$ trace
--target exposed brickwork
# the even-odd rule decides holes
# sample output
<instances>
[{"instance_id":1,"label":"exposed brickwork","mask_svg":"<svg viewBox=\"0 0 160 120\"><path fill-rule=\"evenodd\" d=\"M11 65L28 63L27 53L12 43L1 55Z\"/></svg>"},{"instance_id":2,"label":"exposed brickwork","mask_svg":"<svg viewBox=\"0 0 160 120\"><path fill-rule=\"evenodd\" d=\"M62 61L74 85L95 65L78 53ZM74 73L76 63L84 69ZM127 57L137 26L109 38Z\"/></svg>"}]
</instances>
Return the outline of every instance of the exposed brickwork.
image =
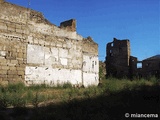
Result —
<instances>
[{"instance_id":1,"label":"exposed brickwork","mask_svg":"<svg viewBox=\"0 0 160 120\"><path fill-rule=\"evenodd\" d=\"M11 83L19 81L25 82L26 85L37 84L45 83L51 85L55 85L67 82L74 84L82 85L87 86L92 84L97 85L99 81L98 80L98 71L99 73L98 64L98 45L94 41L89 38L84 38L76 33L76 21L73 19L62 23L60 28L51 23L43 17L42 13L22 7L12 4L5 2L1 0L0 3L0 83L3 84Z\"/></svg>"},{"instance_id":2,"label":"exposed brickwork","mask_svg":"<svg viewBox=\"0 0 160 120\"><path fill-rule=\"evenodd\" d=\"M70 19L72 20L65 21L60 23L60 28L65 29L69 31L74 31L72 32L76 31L76 20L74 19Z\"/></svg>"},{"instance_id":3,"label":"exposed brickwork","mask_svg":"<svg viewBox=\"0 0 160 120\"><path fill-rule=\"evenodd\" d=\"M158 56L154 56L146 59L142 61L142 70L141 75L145 77L155 76L156 77L160 78L160 55L156 55Z\"/></svg>"},{"instance_id":4,"label":"exposed brickwork","mask_svg":"<svg viewBox=\"0 0 160 120\"><path fill-rule=\"evenodd\" d=\"M131 56L130 55L130 44L129 40L119 40L115 38L112 40L114 41L107 44L106 53L107 53L106 60L106 67L107 75L109 76L111 75L115 77L127 77L131 78L136 77L148 77L153 76L160 77L160 55L154 56L150 58L140 61L138 61L137 57ZM143 65L142 66L140 69L138 66L139 63Z\"/></svg>"},{"instance_id":5,"label":"exposed brickwork","mask_svg":"<svg viewBox=\"0 0 160 120\"><path fill-rule=\"evenodd\" d=\"M107 74L110 75L121 77L124 76L128 76L129 74L129 69L130 53L130 44L129 40L119 40L115 38L114 37L113 42L108 43L107 46L107 51L106 64Z\"/></svg>"}]
</instances>

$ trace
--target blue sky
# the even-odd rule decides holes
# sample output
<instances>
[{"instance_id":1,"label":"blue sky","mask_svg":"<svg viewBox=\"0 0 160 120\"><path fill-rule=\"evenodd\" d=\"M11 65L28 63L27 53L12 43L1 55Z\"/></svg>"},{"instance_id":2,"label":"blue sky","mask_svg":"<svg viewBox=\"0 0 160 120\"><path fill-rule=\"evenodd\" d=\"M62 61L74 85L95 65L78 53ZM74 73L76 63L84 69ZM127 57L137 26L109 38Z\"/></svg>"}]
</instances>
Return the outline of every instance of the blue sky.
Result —
<instances>
[{"instance_id":1,"label":"blue sky","mask_svg":"<svg viewBox=\"0 0 160 120\"><path fill-rule=\"evenodd\" d=\"M6 1L26 7L28 6L28 1L30 1L30 8L38 11L43 13L45 17L52 23L59 26L60 22L73 18L77 20L77 33L85 37L91 36L94 40L99 46L99 59L104 61L106 54L106 44L112 41L114 37L118 39L129 39L131 46L131 55L138 57L139 61L144 59L155 55L160 54L160 0L6 0Z\"/></svg>"}]
</instances>

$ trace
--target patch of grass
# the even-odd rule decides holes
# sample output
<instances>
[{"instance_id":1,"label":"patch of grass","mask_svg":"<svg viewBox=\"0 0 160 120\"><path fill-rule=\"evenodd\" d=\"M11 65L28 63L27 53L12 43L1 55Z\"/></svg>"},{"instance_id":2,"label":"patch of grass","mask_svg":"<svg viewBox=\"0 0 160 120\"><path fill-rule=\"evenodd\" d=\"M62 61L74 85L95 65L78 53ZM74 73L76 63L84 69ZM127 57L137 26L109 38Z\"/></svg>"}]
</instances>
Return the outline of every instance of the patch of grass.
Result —
<instances>
[{"instance_id":1,"label":"patch of grass","mask_svg":"<svg viewBox=\"0 0 160 120\"><path fill-rule=\"evenodd\" d=\"M102 95L102 94L95 97L90 96L86 99L87 96L83 99L73 99L67 102L59 104L55 104L40 108L38 113L37 114L39 115L33 115L32 119L41 119L45 120L50 119L58 119L63 120L61 119L70 120L87 120L85 119L94 120L125 120L125 116L124 118L125 113L159 113L159 107L158 94L159 88L155 86L148 86L142 85L144 86L139 86L132 88L134 89L129 90L125 88L121 90L108 95ZM92 88L82 89L81 88L80 92L85 92L86 94L87 95L91 95L95 93L95 89L91 87ZM137 83L135 82L131 81L125 84L134 85ZM92 91L94 92L90 92L89 89ZM126 81L121 81L124 82Z\"/></svg>"},{"instance_id":2,"label":"patch of grass","mask_svg":"<svg viewBox=\"0 0 160 120\"><path fill-rule=\"evenodd\" d=\"M72 84L68 82L69 83L64 83L62 86L62 88L67 89L68 88L72 88Z\"/></svg>"},{"instance_id":3,"label":"patch of grass","mask_svg":"<svg viewBox=\"0 0 160 120\"><path fill-rule=\"evenodd\" d=\"M2 93L1 91L0 98L0 109L6 109L11 103L10 99L11 99L10 93L8 92L6 92Z\"/></svg>"},{"instance_id":4,"label":"patch of grass","mask_svg":"<svg viewBox=\"0 0 160 120\"><path fill-rule=\"evenodd\" d=\"M145 107L145 111L147 114L147 110L151 110L157 112L159 107L159 101L160 97L158 92L159 90L158 81L154 77L149 79L145 79L141 78L140 79L134 78L133 80L129 80L125 78L121 79L117 79L112 77L107 79L102 80L102 86L91 86L87 88L73 88L69 83L56 87L51 87L44 85L26 87L22 84L14 85L13 84L6 87L0 86L0 109L7 109L8 106L13 106L15 111L13 117L16 119L22 119L28 114L29 108L25 107L28 103L33 105L32 111L34 113L30 115L31 119L41 119L45 120L52 119L82 119L102 120L109 119L117 119L123 120L124 114L126 112L133 113L143 111ZM41 102L46 102L49 101L53 101L49 105L44 103L43 107ZM18 116L20 112L21 116Z\"/></svg>"},{"instance_id":5,"label":"patch of grass","mask_svg":"<svg viewBox=\"0 0 160 120\"><path fill-rule=\"evenodd\" d=\"M102 85L98 87L96 86L91 86L87 88L73 88L71 84L70 83L66 83L60 86L54 87L50 87L44 84L27 87L22 83L14 84L9 84L8 86L4 87L0 86L0 102L1 108L5 108L11 105L17 107L24 106L27 104L31 104L36 107L38 107L39 103L45 101L52 101L52 100L60 102L69 101L75 99L82 99L93 98L102 95L108 95L119 92L126 89L130 91L135 89L139 89L140 86L145 86L143 85L150 86L157 85L158 82L156 78L154 77L151 78L146 80L147 79L140 78L142 79L134 78L132 81L125 78L121 79L110 77L110 78L102 80Z\"/></svg>"},{"instance_id":6,"label":"patch of grass","mask_svg":"<svg viewBox=\"0 0 160 120\"><path fill-rule=\"evenodd\" d=\"M14 92L20 92L18 93L25 91L26 87L25 87L24 83L19 82L21 83L12 84L8 84L8 86L3 86L5 87L1 86L0 88L1 92L11 92L9 93Z\"/></svg>"},{"instance_id":7,"label":"patch of grass","mask_svg":"<svg viewBox=\"0 0 160 120\"><path fill-rule=\"evenodd\" d=\"M41 84L39 85L33 85L28 87L28 89L35 91L40 90L42 90L50 87L45 84Z\"/></svg>"},{"instance_id":8,"label":"patch of grass","mask_svg":"<svg viewBox=\"0 0 160 120\"><path fill-rule=\"evenodd\" d=\"M19 109L21 107L25 107L26 103L26 98L22 96L19 94L13 94L11 98L11 105L16 108L18 107Z\"/></svg>"},{"instance_id":9,"label":"patch of grass","mask_svg":"<svg viewBox=\"0 0 160 120\"><path fill-rule=\"evenodd\" d=\"M33 106L36 108L37 108L39 103L40 103L42 96L40 96L40 95L37 91L32 100L32 102Z\"/></svg>"}]
</instances>

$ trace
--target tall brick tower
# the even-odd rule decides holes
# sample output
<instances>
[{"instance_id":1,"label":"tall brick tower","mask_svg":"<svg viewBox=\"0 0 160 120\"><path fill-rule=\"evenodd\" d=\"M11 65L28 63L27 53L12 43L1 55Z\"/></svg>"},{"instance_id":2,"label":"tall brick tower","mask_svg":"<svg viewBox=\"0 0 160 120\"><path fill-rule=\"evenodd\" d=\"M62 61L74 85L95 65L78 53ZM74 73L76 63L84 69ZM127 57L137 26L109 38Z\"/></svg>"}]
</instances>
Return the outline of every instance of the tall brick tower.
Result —
<instances>
[{"instance_id":1,"label":"tall brick tower","mask_svg":"<svg viewBox=\"0 0 160 120\"><path fill-rule=\"evenodd\" d=\"M108 43L106 47L107 47L106 50L106 55L107 53L106 60L106 66L107 74L110 75L118 77L128 76L129 74L129 68L130 52L130 43L128 39L120 40L119 40L115 38L114 37L113 42Z\"/></svg>"}]
</instances>

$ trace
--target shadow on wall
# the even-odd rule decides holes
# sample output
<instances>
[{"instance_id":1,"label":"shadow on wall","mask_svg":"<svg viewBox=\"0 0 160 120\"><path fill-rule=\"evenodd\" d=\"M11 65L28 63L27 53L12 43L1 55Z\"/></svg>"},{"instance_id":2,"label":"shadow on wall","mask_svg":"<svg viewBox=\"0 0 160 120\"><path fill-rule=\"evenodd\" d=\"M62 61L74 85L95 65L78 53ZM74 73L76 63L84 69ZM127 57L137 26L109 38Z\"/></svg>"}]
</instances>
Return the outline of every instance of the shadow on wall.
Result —
<instances>
[{"instance_id":1,"label":"shadow on wall","mask_svg":"<svg viewBox=\"0 0 160 120\"><path fill-rule=\"evenodd\" d=\"M131 90L126 87L126 89L112 94L107 91L104 92L101 96L94 98L89 98L84 100L80 100L74 99L64 103L62 103L58 105L52 104L48 105L48 106L29 109L26 108L22 109L15 109L13 113L9 115L16 120L24 118L24 117L29 120L82 120L119 120L132 119L130 118L125 118L125 113L134 114L138 113L139 114L156 114L155 117L159 116L160 117L160 86L151 86L153 87L146 86L138 87L138 86ZM1 111L0 116L3 120L8 120L4 113L2 112ZM147 119L151 119L153 118L149 118Z\"/></svg>"}]
</instances>

